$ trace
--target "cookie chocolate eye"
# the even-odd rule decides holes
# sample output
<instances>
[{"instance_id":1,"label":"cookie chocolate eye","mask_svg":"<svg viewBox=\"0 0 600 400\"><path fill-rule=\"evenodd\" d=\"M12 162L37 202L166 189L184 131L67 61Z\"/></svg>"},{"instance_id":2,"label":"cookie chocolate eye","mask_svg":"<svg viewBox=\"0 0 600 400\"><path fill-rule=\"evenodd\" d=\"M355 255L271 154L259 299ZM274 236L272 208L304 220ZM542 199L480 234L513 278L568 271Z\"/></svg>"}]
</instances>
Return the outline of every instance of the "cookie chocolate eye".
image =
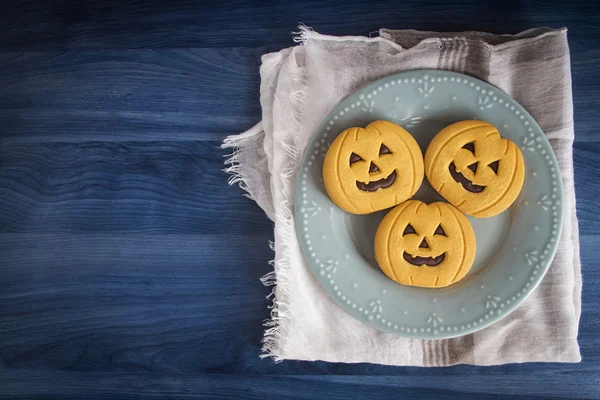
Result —
<instances>
[{"instance_id":1,"label":"cookie chocolate eye","mask_svg":"<svg viewBox=\"0 0 600 400\"><path fill-rule=\"evenodd\" d=\"M446 234L440 223L436 229L434 233L434 235L439 235L446 236Z\"/></svg>"},{"instance_id":2,"label":"cookie chocolate eye","mask_svg":"<svg viewBox=\"0 0 600 400\"><path fill-rule=\"evenodd\" d=\"M471 142L466 144L461 148L463 148L470 151L471 153L475 154L475 147L474 142Z\"/></svg>"},{"instance_id":3,"label":"cookie chocolate eye","mask_svg":"<svg viewBox=\"0 0 600 400\"><path fill-rule=\"evenodd\" d=\"M354 153L351 153L349 161L351 165L356 162L364 160L360 157L360 156L353 152Z\"/></svg>"},{"instance_id":4,"label":"cookie chocolate eye","mask_svg":"<svg viewBox=\"0 0 600 400\"><path fill-rule=\"evenodd\" d=\"M387 154L391 154L391 152L387 146L386 146L382 143L379 150L379 155Z\"/></svg>"},{"instance_id":5,"label":"cookie chocolate eye","mask_svg":"<svg viewBox=\"0 0 600 400\"><path fill-rule=\"evenodd\" d=\"M403 235L403 236L409 234L416 234L416 232L413 227L409 224L408 224L404 230Z\"/></svg>"},{"instance_id":6,"label":"cookie chocolate eye","mask_svg":"<svg viewBox=\"0 0 600 400\"><path fill-rule=\"evenodd\" d=\"M493 162L488 165L494 172L496 174L498 174L499 162L499 160Z\"/></svg>"}]
</instances>

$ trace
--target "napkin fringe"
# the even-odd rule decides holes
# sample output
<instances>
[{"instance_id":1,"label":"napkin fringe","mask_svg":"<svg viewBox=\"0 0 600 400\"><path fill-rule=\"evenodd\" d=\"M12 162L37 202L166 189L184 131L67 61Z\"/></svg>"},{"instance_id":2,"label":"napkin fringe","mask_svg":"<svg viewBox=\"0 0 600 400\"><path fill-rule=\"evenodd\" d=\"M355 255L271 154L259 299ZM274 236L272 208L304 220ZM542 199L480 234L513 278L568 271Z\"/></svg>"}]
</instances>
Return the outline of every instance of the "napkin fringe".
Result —
<instances>
[{"instance_id":1,"label":"napkin fringe","mask_svg":"<svg viewBox=\"0 0 600 400\"><path fill-rule=\"evenodd\" d=\"M284 360L287 352L283 338L288 336L288 331L291 321L291 317L287 310L291 295L290 272L293 262L293 247L297 246L294 219L294 179L302 153L298 141L300 134L302 113L307 87L308 77L304 69L300 73L296 67L291 69L291 78L298 85L298 89L289 94L289 98L294 107L294 111L287 120L285 136L281 143L290 160L280 172L283 198L280 207L281 213L276 213L276 225L279 231L277 235L280 241L277 246L282 250L277 256L277 264L275 270L264 276L261 280L265 286L275 286L269 296L273 296L273 303L271 309L271 318L263 324L267 327L264 337L261 358L271 357L276 363ZM299 33L294 40L298 43L304 44L308 35L313 30L302 25ZM298 62L293 55L287 62L294 63Z\"/></svg>"},{"instance_id":2,"label":"napkin fringe","mask_svg":"<svg viewBox=\"0 0 600 400\"><path fill-rule=\"evenodd\" d=\"M298 89L289 94L289 99L294 109L286 121L284 137L280 144L290 160L279 173L282 178L283 185L282 192L283 198L279 207L282 211L276 217L276 225L279 232L278 236L281 240L277 244L280 251L276 256L277 264L274 259L268 262L274 269L261 278L261 282L272 289L266 299L273 299L270 307L270 318L263 324L266 328L264 336L261 358L271 357L276 362L283 361L286 353L285 342L282 337L286 337L291 321L291 315L286 311L291 297L290 271L293 261L292 247L296 244L295 240L296 236L293 211L294 197L294 178L302 154L299 143L302 113L307 86L308 76L302 72L290 72L291 79L297 83ZM265 131L262 122L240 135L232 135L225 138L221 147L225 149L233 149L232 153L226 157L224 171L230 175L228 181L229 185L237 184L247 193L243 195L255 201L251 188L250 177L245 175L246 169L243 164L245 148L240 145L247 139ZM303 24L293 41L303 44L315 33ZM290 57L287 62L296 63L295 57ZM270 249L275 250L275 243L269 242ZM291 71L298 71L292 64Z\"/></svg>"},{"instance_id":3,"label":"napkin fringe","mask_svg":"<svg viewBox=\"0 0 600 400\"><path fill-rule=\"evenodd\" d=\"M292 286L288 283L289 277L287 272L290 267L289 244L289 240L283 240L284 251L278 263L277 272L275 270L275 259L268 262L274 269L259 279L265 287L273 287L270 293L265 297L273 302L269 307L270 311L270 318L262 325L266 327L264 337L261 358L272 357L278 362L284 359L277 355L281 348L279 345L282 327L288 325L282 320L289 319L288 315L281 310L287 307L287 301L290 297L289 288ZM228 179L229 186L236 184L245 191L244 196L250 199L255 200L249 187L249 177L245 175L242 160L246 159L244 155L244 148L239 146L245 140L264 130L261 122L248 131L238 135L231 135L225 138L220 148L227 149L233 149L232 153L226 156L224 172L230 175ZM283 227L291 224L290 220L286 221L282 218L278 218L277 222ZM273 241L269 241L269 246L274 252L275 246ZM282 229L286 238L291 233L286 229ZM285 210L289 208L286 203Z\"/></svg>"},{"instance_id":4,"label":"napkin fringe","mask_svg":"<svg viewBox=\"0 0 600 400\"><path fill-rule=\"evenodd\" d=\"M249 130L240 134L227 136L223 141L221 148L224 149L233 149L232 153L225 156L226 158L224 163L227 167L222 170L226 173L230 175L228 179L228 185L232 185L237 184L245 192L244 196L256 202L257 200L253 195L250 189L246 178L243 173L244 168L241 164L241 161L244 150L240 147L240 143L244 140L250 138L263 131L263 125L261 121Z\"/></svg>"},{"instance_id":5,"label":"napkin fringe","mask_svg":"<svg viewBox=\"0 0 600 400\"><path fill-rule=\"evenodd\" d=\"M290 319L290 315L286 311L291 294L291 289L289 271L292 265L292 257L290 247L296 234L293 222L293 191L286 182L283 189L284 199L281 204L283 215L277 216L277 223L280 229L281 253L277 260L277 266L275 270L275 259L268 263L274 267L274 270L261 277L261 282L266 286L274 286L267 299L273 298L270 308L270 319L263 324L266 328L264 336L261 358L271 357L276 362L284 361L285 348L282 342L282 335L287 333ZM286 165L281 174L289 178L296 168L296 163L292 161ZM275 250L275 243L269 242L271 249ZM285 150L293 153L294 147L289 147Z\"/></svg>"},{"instance_id":6,"label":"napkin fringe","mask_svg":"<svg viewBox=\"0 0 600 400\"><path fill-rule=\"evenodd\" d=\"M270 311L270 318L263 323L266 328L262 342L263 344L261 358L272 357L276 363L284 360L283 354L285 349L282 344L282 335L286 333L289 325L290 315L286 311L291 294L291 289L289 272L291 265L291 259L289 251L290 239L282 239L282 247L284 248L277 262L277 272L274 270L261 277L261 281L264 286L274 286L266 299L272 299L272 303L269 307ZM288 237L289 233L286 228L282 230L282 235ZM283 225L284 218L277 217L277 222ZM275 261L273 260L268 263L275 268ZM289 221L287 225L292 225Z\"/></svg>"},{"instance_id":7,"label":"napkin fringe","mask_svg":"<svg viewBox=\"0 0 600 400\"><path fill-rule=\"evenodd\" d=\"M352 36L348 35L342 36L333 36L319 33L302 23L298 27L299 31L291 32L296 36L293 38L294 42L304 46L309 39L315 39L326 40L332 42L344 42L349 41L370 43L379 42L384 42L399 51L405 50L399 45L393 41L380 36L374 37L370 37L371 33L377 33L377 31L369 33L369 37L361 36Z\"/></svg>"},{"instance_id":8,"label":"napkin fringe","mask_svg":"<svg viewBox=\"0 0 600 400\"><path fill-rule=\"evenodd\" d=\"M259 279L265 287L273 287L271 291L265 298L272 299L272 305L268 307L270 311L270 317L263 325L267 328L263 339L262 358L271 356L278 362L284 359L277 356L282 328L281 320L290 317L280 310L286 307L286 301L290 298L289 290L280 289L291 287L288 283L289 278L287 272L290 266L289 257L285 251L278 265L278 271L273 270ZM226 136L221 146L222 149L233 149L232 153L226 156L224 172L229 174L228 185L237 184L245 192L244 196L252 200L256 201L249 187L249 181L250 177L245 175L245 169L242 161L247 159L244 155L245 150L241 145L244 140L251 138L257 134L264 132L262 121L242 134ZM269 241L269 246L274 252L275 246L273 241ZM275 268L275 260L270 260L268 264ZM284 224L279 217L278 222ZM290 234L286 230L286 237Z\"/></svg>"},{"instance_id":9,"label":"napkin fringe","mask_svg":"<svg viewBox=\"0 0 600 400\"><path fill-rule=\"evenodd\" d=\"M295 35L293 39L294 42L299 44L302 45L306 44L306 41L315 35L320 35L313 30L313 29L302 23L300 23L298 27L299 30L291 33Z\"/></svg>"},{"instance_id":10,"label":"napkin fringe","mask_svg":"<svg viewBox=\"0 0 600 400\"><path fill-rule=\"evenodd\" d=\"M228 179L228 185L232 185L237 184L241 189L245 191L244 196L256 202L256 200L250 191L242 175L239 161L242 150L237 147L233 152L233 153L227 156L228 157L225 161L225 164L230 166L222 170L231 176Z\"/></svg>"}]
</instances>

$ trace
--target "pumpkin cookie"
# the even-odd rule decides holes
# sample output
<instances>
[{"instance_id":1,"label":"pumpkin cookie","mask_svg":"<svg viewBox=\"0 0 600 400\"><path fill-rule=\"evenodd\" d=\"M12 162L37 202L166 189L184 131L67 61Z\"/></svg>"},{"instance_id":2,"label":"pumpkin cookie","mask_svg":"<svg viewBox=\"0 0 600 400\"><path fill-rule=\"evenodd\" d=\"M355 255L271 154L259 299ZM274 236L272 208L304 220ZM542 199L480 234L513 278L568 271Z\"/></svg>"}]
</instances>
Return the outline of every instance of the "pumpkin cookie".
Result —
<instances>
[{"instance_id":1,"label":"pumpkin cookie","mask_svg":"<svg viewBox=\"0 0 600 400\"><path fill-rule=\"evenodd\" d=\"M461 211L475 217L491 217L504 211L515 201L521 190L524 181L525 167L522 153L516 144L509 140L502 138L494 126L484 121L468 120L455 123L445 128L436 135L427 149L425 157L425 173L433 188Z\"/></svg>"},{"instance_id":2,"label":"pumpkin cookie","mask_svg":"<svg viewBox=\"0 0 600 400\"><path fill-rule=\"evenodd\" d=\"M472 228L466 217L450 204L441 202L426 204L416 200L409 200L394 208L384 217L377 230L375 238L375 257L382 271L391 279L404 285L434 288L446 287L462 279L470 269L474 260L476 249L476 239Z\"/></svg>"},{"instance_id":3,"label":"pumpkin cookie","mask_svg":"<svg viewBox=\"0 0 600 400\"><path fill-rule=\"evenodd\" d=\"M380 120L370 124L365 128L355 127L345 130L334 140L325 157L323 169L324 185L331 200L344 211L354 214L366 214L392 207L411 197L417 190L422 182L424 171L422 154L418 145L412 136L401 127L391 122Z\"/></svg>"}]
</instances>

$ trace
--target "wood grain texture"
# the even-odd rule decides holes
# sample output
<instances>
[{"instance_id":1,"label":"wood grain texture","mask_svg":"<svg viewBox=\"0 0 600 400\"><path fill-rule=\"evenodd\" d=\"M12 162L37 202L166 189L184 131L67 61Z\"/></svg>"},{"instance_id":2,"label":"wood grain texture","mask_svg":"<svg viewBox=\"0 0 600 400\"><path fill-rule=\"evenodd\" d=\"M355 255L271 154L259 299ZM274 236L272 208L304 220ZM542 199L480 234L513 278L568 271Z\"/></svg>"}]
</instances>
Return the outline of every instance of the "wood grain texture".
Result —
<instances>
[{"instance_id":1,"label":"wood grain texture","mask_svg":"<svg viewBox=\"0 0 600 400\"><path fill-rule=\"evenodd\" d=\"M260 105L258 101L260 56L266 51L264 47L250 49L238 48L210 49L144 50L124 50L120 51L100 50L33 53L0 53L0 124L3 128L0 132L0 142L63 141L90 141L221 140L226 135L246 130L260 120Z\"/></svg>"},{"instance_id":2,"label":"wood grain texture","mask_svg":"<svg viewBox=\"0 0 600 400\"><path fill-rule=\"evenodd\" d=\"M270 270L268 261L272 256L267 237L256 235L249 237L222 235L125 234L0 234L0 253L4 257L2 290L0 296L2 363L3 368L33 368L62 370L200 372L229 362L252 347L255 351L262 335L262 320L268 316L266 295L270 292L260 284L259 278Z\"/></svg>"},{"instance_id":3,"label":"wood grain texture","mask_svg":"<svg viewBox=\"0 0 600 400\"><path fill-rule=\"evenodd\" d=\"M269 234L273 227L260 209L243 198L236 188L226 186L227 175L222 170L225 153L219 148L220 142L163 142L119 142L47 143L5 145L1 147L0 168L0 232L83 232L116 231L120 232L207 233L217 234L231 232L234 225L236 235L246 235L256 233Z\"/></svg>"},{"instance_id":4,"label":"wood grain texture","mask_svg":"<svg viewBox=\"0 0 600 400\"><path fill-rule=\"evenodd\" d=\"M469 29L499 33L515 33L538 25L559 26L572 26L582 36L597 34L600 8L596 2L577 0L566 3L552 3L552 7L545 7L544 2L491 0L484 2L472 0L460 0L453 2L435 1L379 2L376 6L360 1L267 1L240 0L227 2L199 3L193 0L174 0L169 2L145 1L89 0L77 2L65 0L53 0L42 3L29 0L15 0L2 13L2 24L5 28L0 44L0 48L22 50L41 50L95 48L176 48L237 46L250 47L267 43L275 49L292 44L289 34L301 20L318 31L336 35L360 34L366 35L383 27L399 27L426 30L453 31Z\"/></svg>"},{"instance_id":5,"label":"wood grain texture","mask_svg":"<svg viewBox=\"0 0 600 400\"><path fill-rule=\"evenodd\" d=\"M553 5L530 1L418 1L369 3L362 1L235 1L210 4L196 1L18 0L0 6L0 250L0 398L81 398L346 399L350 398L489 399L600 398L600 267L596 254L600 241L600 142L598 105L600 100L599 2L578 0ZM217 147L225 135L245 130L261 119L258 70L261 54L294 44L291 33L300 21L327 34L368 34L382 27L433 30L482 30L510 34L536 26L568 27L572 62L576 136L574 159L584 285L579 339L583 357L580 364L520 364L489 367L460 366L432 369L356 364L287 361L277 364L259 358L264 319L269 317L268 289L258 279L270 270L272 223L237 187L227 187L222 161L225 153Z\"/></svg>"},{"instance_id":6,"label":"wood grain texture","mask_svg":"<svg viewBox=\"0 0 600 400\"><path fill-rule=\"evenodd\" d=\"M592 143L586 142L587 143L576 142L574 145L574 155L575 185L580 234L585 235L600 235L600 202L597 197L600 189L600 172L598 169L598 165L600 150L600 143L596 142Z\"/></svg>"},{"instance_id":7,"label":"wood grain texture","mask_svg":"<svg viewBox=\"0 0 600 400\"><path fill-rule=\"evenodd\" d=\"M573 375L561 378L559 383L555 380L556 375L547 375L542 386L537 376L491 376L463 377L459 379L454 376L416 376L409 378L402 376L267 376L245 375L176 375L141 373L137 374L109 373L62 372L42 373L38 371L23 370L7 374L3 379L5 393L16 399L40 398L47 399L62 399L69 398L104 399L113 398L128 399L141 397L149 399L192 399L196 398L217 399L316 399L346 400L351 396L362 399L425 399L454 398L479 400L494 399L539 400L552 398L575 399L590 399L595 397L600 379L590 374Z\"/></svg>"}]
</instances>

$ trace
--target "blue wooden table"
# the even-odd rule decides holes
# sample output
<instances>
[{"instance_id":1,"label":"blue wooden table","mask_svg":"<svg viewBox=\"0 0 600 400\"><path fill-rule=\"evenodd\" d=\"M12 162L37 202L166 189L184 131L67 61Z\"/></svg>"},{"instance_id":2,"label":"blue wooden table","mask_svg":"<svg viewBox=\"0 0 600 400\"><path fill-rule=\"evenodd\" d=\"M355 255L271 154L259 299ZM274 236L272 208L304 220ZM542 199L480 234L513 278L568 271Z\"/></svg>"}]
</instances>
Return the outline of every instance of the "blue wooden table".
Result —
<instances>
[{"instance_id":1,"label":"blue wooden table","mask_svg":"<svg viewBox=\"0 0 600 400\"><path fill-rule=\"evenodd\" d=\"M18 0L2 3L0 18L0 398L45 399L90 398L187 398L404 399L490 399L600 398L600 271L596 254L600 241L600 109L600 8L597 1L574 0L560 4L518 1L388 1L370 5L365 1L244 1L207 5L200 1ZM433 30L480 30L512 34L535 26L568 27L572 61L576 135L574 158L583 269L583 309L579 339L584 360L579 364L537 364L429 369L287 361L277 364L259 357L264 320L269 316L267 293L258 278L270 271L272 225L261 210L236 187L227 187L220 142L226 135L243 131L260 119L258 69L261 55L293 44L291 33L300 21L323 33L367 35L381 27Z\"/></svg>"}]
</instances>

